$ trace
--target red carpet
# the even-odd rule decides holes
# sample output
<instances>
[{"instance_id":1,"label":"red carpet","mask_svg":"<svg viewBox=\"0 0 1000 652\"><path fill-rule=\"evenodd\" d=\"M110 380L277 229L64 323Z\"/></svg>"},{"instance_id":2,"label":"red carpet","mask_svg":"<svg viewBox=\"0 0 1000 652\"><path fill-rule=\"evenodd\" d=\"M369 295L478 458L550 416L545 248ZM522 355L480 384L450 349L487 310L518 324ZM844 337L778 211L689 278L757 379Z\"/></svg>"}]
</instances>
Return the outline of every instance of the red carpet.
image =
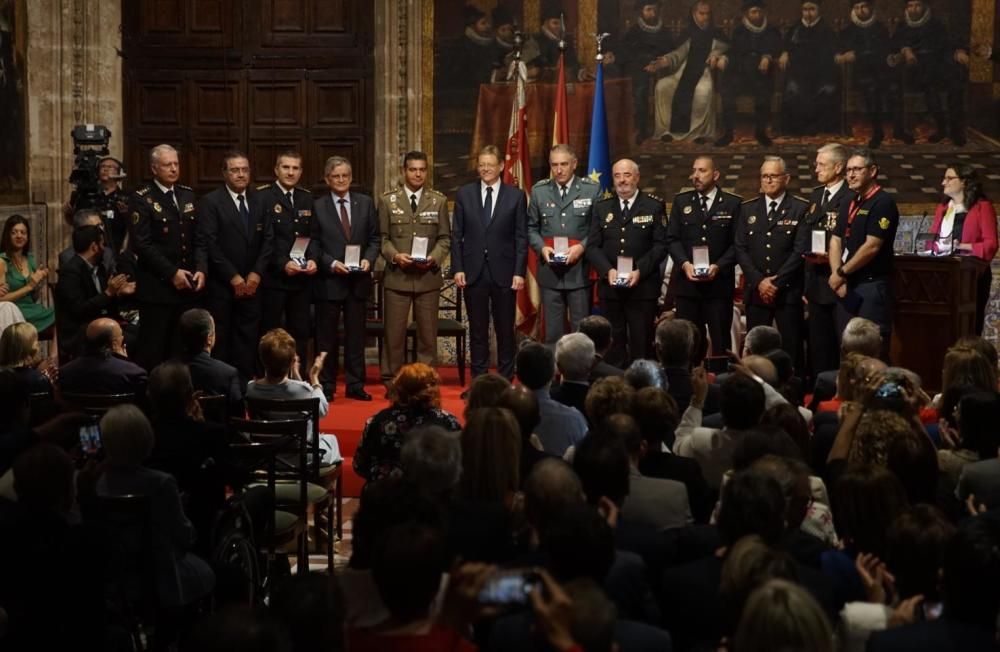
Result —
<instances>
[{"instance_id":1,"label":"red carpet","mask_svg":"<svg viewBox=\"0 0 1000 652\"><path fill-rule=\"evenodd\" d=\"M384 399L384 388L379 379L379 371L377 366L369 366L366 371L368 382L365 389L374 399L370 402L366 402L343 398L344 389L343 378L338 380L338 395L330 405L329 413L321 422L320 428L323 433L335 434L338 438L341 454L344 458L343 481L344 497L358 497L364 482L353 470L352 464L354 453L358 445L366 420L379 411L389 406L389 401ZM464 388L459 383L457 367L439 367L438 371L442 378L442 407L463 422L464 401L459 397Z\"/></svg>"}]
</instances>

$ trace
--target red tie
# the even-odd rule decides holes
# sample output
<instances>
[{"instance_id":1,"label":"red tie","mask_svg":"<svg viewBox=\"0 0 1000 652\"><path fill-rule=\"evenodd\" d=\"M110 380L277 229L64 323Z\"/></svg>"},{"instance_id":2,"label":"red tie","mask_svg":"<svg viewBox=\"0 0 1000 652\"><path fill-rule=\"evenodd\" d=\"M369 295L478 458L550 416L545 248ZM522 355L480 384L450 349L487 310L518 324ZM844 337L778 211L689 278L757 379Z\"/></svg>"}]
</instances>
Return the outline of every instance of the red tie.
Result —
<instances>
[{"instance_id":1,"label":"red tie","mask_svg":"<svg viewBox=\"0 0 1000 652\"><path fill-rule=\"evenodd\" d=\"M345 204L346 204L346 200L342 198L338 200L340 207L340 217L343 229L348 240L351 238L351 226Z\"/></svg>"}]
</instances>

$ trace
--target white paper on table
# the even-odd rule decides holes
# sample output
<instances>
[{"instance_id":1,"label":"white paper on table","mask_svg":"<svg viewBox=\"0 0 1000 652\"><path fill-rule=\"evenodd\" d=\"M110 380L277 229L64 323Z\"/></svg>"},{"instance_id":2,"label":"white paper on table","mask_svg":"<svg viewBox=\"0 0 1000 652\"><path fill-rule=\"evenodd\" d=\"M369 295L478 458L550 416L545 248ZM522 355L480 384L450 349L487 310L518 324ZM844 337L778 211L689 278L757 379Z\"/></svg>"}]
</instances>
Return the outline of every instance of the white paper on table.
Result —
<instances>
[{"instance_id":1,"label":"white paper on table","mask_svg":"<svg viewBox=\"0 0 1000 652\"><path fill-rule=\"evenodd\" d=\"M698 272L707 272L710 265L709 258L709 249L706 245L692 247L692 263L697 273Z\"/></svg>"},{"instance_id":2,"label":"white paper on table","mask_svg":"<svg viewBox=\"0 0 1000 652\"><path fill-rule=\"evenodd\" d=\"M557 255L567 255L569 247L569 241L568 237L558 236L554 238L553 249Z\"/></svg>"},{"instance_id":3,"label":"white paper on table","mask_svg":"<svg viewBox=\"0 0 1000 652\"><path fill-rule=\"evenodd\" d=\"M410 257L414 259L423 260L427 259L429 239L428 237L414 236L412 242Z\"/></svg>"},{"instance_id":4,"label":"white paper on table","mask_svg":"<svg viewBox=\"0 0 1000 652\"><path fill-rule=\"evenodd\" d=\"M360 245L347 245L345 251L345 258L344 263L347 268L360 268Z\"/></svg>"},{"instance_id":5,"label":"white paper on table","mask_svg":"<svg viewBox=\"0 0 1000 652\"><path fill-rule=\"evenodd\" d=\"M818 229L812 231L812 253L821 254L826 254L826 234L825 230Z\"/></svg>"},{"instance_id":6,"label":"white paper on table","mask_svg":"<svg viewBox=\"0 0 1000 652\"><path fill-rule=\"evenodd\" d=\"M628 276L633 270L633 258L626 256L618 256L616 268L618 278L623 278Z\"/></svg>"}]
</instances>

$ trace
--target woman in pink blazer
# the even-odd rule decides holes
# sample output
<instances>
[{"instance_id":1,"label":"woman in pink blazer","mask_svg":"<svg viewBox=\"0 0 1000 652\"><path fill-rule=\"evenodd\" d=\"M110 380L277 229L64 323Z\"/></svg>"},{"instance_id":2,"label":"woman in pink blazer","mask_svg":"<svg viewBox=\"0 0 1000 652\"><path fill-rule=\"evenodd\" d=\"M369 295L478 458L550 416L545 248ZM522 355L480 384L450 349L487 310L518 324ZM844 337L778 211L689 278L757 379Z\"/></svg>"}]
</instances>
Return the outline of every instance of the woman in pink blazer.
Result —
<instances>
[{"instance_id":1,"label":"woman in pink blazer","mask_svg":"<svg viewBox=\"0 0 1000 652\"><path fill-rule=\"evenodd\" d=\"M954 247L956 253L976 256L988 262L992 261L998 250L996 214L990 201L985 197L975 169L963 163L947 167L942 182L944 198L937 208L930 231L938 235L938 246L948 251L952 250L951 243L957 241ZM977 281L976 327L978 336L982 333L985 315L985 308L989 298L992 279L992 271L988 266Z\"/></svg>"}]
</instances>

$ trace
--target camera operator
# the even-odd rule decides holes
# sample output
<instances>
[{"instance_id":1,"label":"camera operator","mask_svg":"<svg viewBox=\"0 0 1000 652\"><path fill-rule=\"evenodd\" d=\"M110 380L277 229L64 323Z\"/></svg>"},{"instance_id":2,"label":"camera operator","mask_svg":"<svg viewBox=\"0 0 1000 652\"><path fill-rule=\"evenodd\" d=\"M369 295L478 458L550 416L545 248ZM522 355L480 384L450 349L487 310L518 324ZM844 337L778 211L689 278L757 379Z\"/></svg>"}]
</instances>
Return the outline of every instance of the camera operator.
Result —
<instances>
[{"instance_id":1,"label":"camera operator","mask_svg":"<svg viewBox=\"0 0 1000 652\"><path fill-rule=\"evenodd\" d=\"M107 156L98 160L98 180L101 188L94 200L94 207L101 215L108 241L107 246L112 249L115 255L120 254L125 246L128 232L129 216L128 193L122 189L120 182L124 177L122 162L113 157Z\"/></svg>"}]
</instances>

